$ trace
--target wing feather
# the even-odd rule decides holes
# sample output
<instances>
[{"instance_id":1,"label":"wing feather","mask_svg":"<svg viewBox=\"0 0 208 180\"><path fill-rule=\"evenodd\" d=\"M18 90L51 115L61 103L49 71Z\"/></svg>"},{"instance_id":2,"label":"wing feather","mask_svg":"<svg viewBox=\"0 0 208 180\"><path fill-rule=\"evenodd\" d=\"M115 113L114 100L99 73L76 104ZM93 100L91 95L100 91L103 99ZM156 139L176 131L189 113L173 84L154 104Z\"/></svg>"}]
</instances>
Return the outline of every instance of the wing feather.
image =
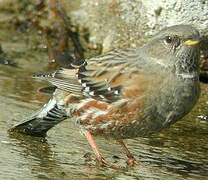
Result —
<instances>
[{"instance_id":1,"label":"wing feather","mask_svg":"<svg viewBox=\"0 0 208 180\"><path fill-rule=\"evenodd\" d=\"M134 49L128 49L124 51L120 50L116 50L104 55L99 56L95 58L92 58L86 61L80 66L76 68L70 69L60 69L52 73L48 73L38 74L34 77L47 80L58 88L67 91L76 95L85 96L89 96L96 99L101 99L105 101L114 101L120 98L122 89L122 81L117 80L126 74L129 74L129 67L133 65L128 58L128 56L136 56Z\"/></svg>"}]
</instances>

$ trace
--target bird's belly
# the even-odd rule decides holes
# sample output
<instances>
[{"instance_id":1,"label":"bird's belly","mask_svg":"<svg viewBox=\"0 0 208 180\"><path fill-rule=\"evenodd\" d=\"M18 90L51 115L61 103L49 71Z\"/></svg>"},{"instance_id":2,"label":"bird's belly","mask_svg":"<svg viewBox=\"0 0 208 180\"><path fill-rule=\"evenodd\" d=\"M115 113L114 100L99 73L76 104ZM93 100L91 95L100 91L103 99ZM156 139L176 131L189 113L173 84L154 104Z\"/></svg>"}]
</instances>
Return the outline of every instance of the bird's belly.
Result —
<instances>
[{"instance_id":1,"label":"bird's belly","mask_svg":"<svg viewBox=\"0 0 208 180\"><path fill-rule=\"evenodd\" d=\"M123 139L128 138L134 138L143 136L149 136L149 135L160 131L165 128L169 127L169 126L182 118L191 111L191 110L196 103L198 99L200 90L198 84L197 86L193 85L195 86L190 86L189 88L175 90L174 93L169 94L168 96L168 93L165 99L164 95L159 96L159 93L156 99L150 104L144 105L145 106L143 110L138 112L138 117L136 118L134 117L129 123L114 129L115 130L111 132L114 137ZM177 94L180 94L180 97L176 98ZM159 99L162 98L163 100Z\"/></svg>"}]
</instances>

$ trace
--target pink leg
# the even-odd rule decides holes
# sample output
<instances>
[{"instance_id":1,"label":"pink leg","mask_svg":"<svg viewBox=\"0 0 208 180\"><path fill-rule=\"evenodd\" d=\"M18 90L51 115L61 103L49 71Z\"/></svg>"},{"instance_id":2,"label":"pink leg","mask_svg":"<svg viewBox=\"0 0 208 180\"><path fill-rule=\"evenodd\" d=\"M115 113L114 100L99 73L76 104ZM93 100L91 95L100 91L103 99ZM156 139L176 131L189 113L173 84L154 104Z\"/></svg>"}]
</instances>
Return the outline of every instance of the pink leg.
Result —
<instances>
[{"instance_id":1,"label":"pink leg","mask_svg":"<svg viewBox=\"0 0 208 180\"><path fill-rule=\"evenodd\" d=\"M86 131L85 133L86 139L87 137L88 142L90 145L93 151L94 152L97 159L100 164L104 166L108 166L108 164L102 156L101 153L100 153L98 148L93 138L93 137L89 131Z\"/></svg>"},{"instance_id":2,"label":"pink leg","mask_svg":"<svg viewBox=\"0 0 208 180\"><path fill-rule=\"evenodd\" d=\"M129 166L133 166L137 164L136 160L129 150L128 149L127 147L123 141L124 140L117 140L117 141L122 147L124 151L128 158L127 163Z\"/></svg>"}]
</instances>

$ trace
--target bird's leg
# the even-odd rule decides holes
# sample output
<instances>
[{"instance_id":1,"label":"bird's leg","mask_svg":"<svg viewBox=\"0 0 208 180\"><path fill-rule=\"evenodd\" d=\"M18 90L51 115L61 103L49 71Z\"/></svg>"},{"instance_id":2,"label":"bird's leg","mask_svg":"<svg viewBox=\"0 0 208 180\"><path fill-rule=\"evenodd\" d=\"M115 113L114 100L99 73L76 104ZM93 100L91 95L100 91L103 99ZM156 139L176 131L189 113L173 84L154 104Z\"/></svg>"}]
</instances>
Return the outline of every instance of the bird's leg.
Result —
<instances>
[{"instance_id":1,"label":"bird's leg","mask_svg":"<svg viewBox=\"0 0 208 180\"><path fill-rule=\"evenodd\" d=\"M123 168L115 165L113 165L108 163L103 157L99 151L99 150L95 142L93 137L89 131L85 131L84 133L88 141L88 142L90 145L92 149L96 156L96 158L100 164L102 166L111 167L109 168L117 169L121 169Z\"/></svg>"},{"instance_id":2,"label":"bird's leg","mask_svg":"<svg viewBox=\"0 0 208 180\"><path fill-rule=\"evenodd\" d=\"M93 137L89 131L87 131L84 133L88 141L88 142L90 145L92 149L95 154L96 158L101 165L104 166L108 166L108 164L103 157L99 151L99 150L93 138Z\"/></svg>"},{"instance_id":3,"label":"bird's leg","mask_svg":"<svg viewBox=\"0 0 208 180\"><path fill-rule=\"evenodd\" d=\"M129 166L133 166L137 164L136 160L129 150L128 149L124 142L122 141L124 140L117 140L117 142L121 145L123 150L124 150L124 152L127 156L128 158L127 163Z\"/></svg>"}]
</instances>

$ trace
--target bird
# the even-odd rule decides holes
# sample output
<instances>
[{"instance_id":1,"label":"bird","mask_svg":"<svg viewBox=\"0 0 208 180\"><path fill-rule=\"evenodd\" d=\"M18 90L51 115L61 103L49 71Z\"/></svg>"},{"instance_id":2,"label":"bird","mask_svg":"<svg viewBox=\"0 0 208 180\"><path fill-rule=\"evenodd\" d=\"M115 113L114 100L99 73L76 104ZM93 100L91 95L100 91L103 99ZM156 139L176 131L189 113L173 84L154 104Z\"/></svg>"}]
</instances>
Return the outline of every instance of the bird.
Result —
<instances>
[{"instance_id":1,"label":"bird","mask_svg":"<svg viewBox=\"0 0 208 180\"><path fill-rule=\"evenodd\" d=\"M141 137L147 137L164 129L169 127L190 112L198 100L200 93L199 75L200 43L200 34L196 28L191 25L185 25L181 24L164 28L157 33L144 45L132 48L120 49L115 49L98 56L83 60L79 63L71 62L69 68L61 68L53 72L36 73L33 77L50 82L56 89L51 100L39 111L25 122L14 127L11 130L35 136L45 136L48 130L65 119L73 119L88 141L100 165L105 166L110 166L101 153L94 140L94 136L101 136L106 138L115 139L121 146L127 157L127 163L130 167L138 163L123 141L126 139L131 139Z\"/></svg>"}]
</instances>

